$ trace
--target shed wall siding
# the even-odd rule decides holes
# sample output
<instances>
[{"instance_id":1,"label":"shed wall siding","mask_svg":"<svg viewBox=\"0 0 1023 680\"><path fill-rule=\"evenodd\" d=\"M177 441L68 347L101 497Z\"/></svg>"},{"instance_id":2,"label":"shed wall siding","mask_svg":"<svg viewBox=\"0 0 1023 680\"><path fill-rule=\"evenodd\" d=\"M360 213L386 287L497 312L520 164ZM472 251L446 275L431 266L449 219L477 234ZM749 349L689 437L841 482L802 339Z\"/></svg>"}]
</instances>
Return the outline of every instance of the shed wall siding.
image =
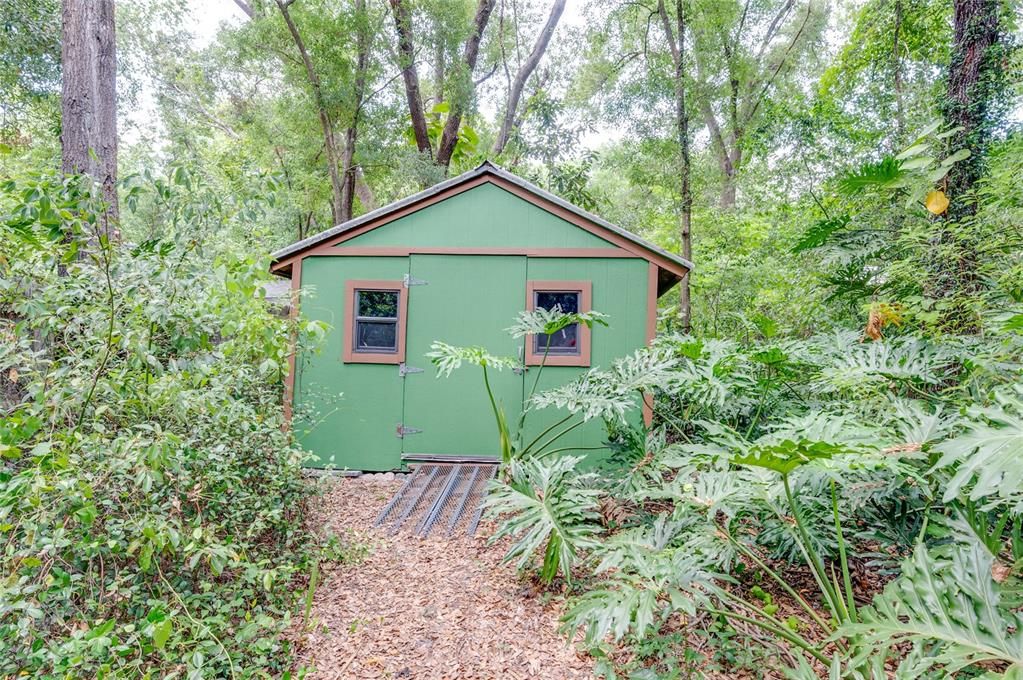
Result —
<instances>
[{"instance_id":1,"label":"shed wall siding","mask_svg":"<svg viewBox=\"0 0 1023 680\"><path fill-rule=\"evenodd\" d=\"M591 367L608 368L613 360L625 356L646 345L647 299L649 264L642 259L552 258L529 258L526 273L529 280L587 280L592 282L592 309L607 315L608 327L595 325L591 337ZM606 437L602 421L596 420L574 430L558 442L558 447L567 446L593 447L602 445ZM542 371L538 391L555 387L575 379L589 368L547 366ZM565 412L548 409L530 414L524 439L527 443L549 426L565 416ZM585 452L589 463L599 461L605 453ZM525 388L528 392L532 385L536 369L530 367ZM634 418L638 423L640 415L637 407Z\"/></svg>"},{"instance_id":2,"label":"shed wall siding","mask_svg":"<svg viewBox=\"0 0 1023 680\"><path fill-rule=\"evenodd\" d=\"M484 184L344 242L337 247L413 247L550 248L611 248L613 244L570 223L492 184Z\"/></svg>"}]
</instances>

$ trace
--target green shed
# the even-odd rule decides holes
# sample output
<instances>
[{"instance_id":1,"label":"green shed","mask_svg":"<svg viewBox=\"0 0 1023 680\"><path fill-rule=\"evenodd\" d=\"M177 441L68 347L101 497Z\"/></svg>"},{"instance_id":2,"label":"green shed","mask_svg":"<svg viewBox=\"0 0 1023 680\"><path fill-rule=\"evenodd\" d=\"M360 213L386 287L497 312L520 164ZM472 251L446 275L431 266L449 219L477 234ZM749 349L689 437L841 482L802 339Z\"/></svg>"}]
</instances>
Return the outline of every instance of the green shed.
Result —
<instances>
[{"instance_id":1,"label":"green shed","mask_svg":"<svg viewBox=\"0 0 1023 680\"><path fill-rule=\"evenodd\" d=\"M492 386L510 418L516 417L525 391L528 367L537 364L538 338L513 339L504 331L522 310L559 304L567 311L595 309L608 315L609 327L568 327L553 340L540 389L553 387L647 344L654 335L657 298L686 276L692 264L609 223L486 161L478 168L294 244L273 254L272 272L290 278L292 291L300 291L302 317L326 322L331 330L321 351L291 358L285 408L301 444L315 455L314 467L375 471L399 469L408 460L472 461L499 457L499 440L477 371L463 370L438 380L426 356L434 340L456 345L481 345L498 354L523 357L526 371L496 373ZM599 422L576 429L568 446L601 446L604 432ZM528 426L541 433L559 414L538 412Z\"/></svg>"}]
</instances>

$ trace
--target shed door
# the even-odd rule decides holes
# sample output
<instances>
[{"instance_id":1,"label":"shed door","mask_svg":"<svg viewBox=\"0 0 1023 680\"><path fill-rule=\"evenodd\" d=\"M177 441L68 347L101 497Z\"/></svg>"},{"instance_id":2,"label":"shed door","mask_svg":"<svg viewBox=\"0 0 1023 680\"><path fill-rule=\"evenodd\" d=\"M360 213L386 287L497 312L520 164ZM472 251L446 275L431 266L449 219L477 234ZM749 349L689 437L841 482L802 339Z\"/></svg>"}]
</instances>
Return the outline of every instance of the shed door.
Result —
<instances>
[{"instance_id":1,"label":"shed door","mask_svg":"<svg viewBox=\"0 0 1023 680\"><path fill-rule=\"evenodd\" d=\"M423 373L410 373L405 377L403 425L421 431L404 435L402 446L403 455L418 454L464 456L499 456L499 435L484 386L481 367L465 364L446 378L437 378L437 370L425 356L433 342L442 341L455 346L482 346L498 356L520 356L523 340L513 338L505 331L525 305L526 261L524 256L413 255L410 264L411 284L409 294L406 364L424 369ZM499 372L492 369L488 374L493 392L509 420L517 419L520 413L524 378L508 369ZM426 284L415 285L418 279Z\"/></svg>"}]
</instances>

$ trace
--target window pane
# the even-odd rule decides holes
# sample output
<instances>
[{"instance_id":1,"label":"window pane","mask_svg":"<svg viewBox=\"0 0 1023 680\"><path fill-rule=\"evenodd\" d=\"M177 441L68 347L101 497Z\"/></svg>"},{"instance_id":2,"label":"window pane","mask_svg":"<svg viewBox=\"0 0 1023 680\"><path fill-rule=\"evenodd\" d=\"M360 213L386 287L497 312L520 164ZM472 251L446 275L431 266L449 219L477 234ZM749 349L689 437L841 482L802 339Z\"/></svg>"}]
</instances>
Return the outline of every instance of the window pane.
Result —
<instances>
[{"instance_id":1,"label":"window pane","mask_svg":"<svg viewBox=\"0 0 1023 680\"><path fill-rule=\"evenodd\" d=\"M537 334L535 337L535 345L534 352L541 355L546 351L551 355L572 355L579 354L578 339L578 324L572 324L549 336L545 334ZM548 351L547 349L548 337L550 340L550 346Z\"/></svg>"},{"instance_id":2,"label":"window pane","mask_svg":"<svg viewBox=\"0 0 1023 680\"><path fill-rule=\"evenodd\" d=\"M392 352L397 351L397 323L392 321L373 322L363 321L358 321L356 325L356 351L387 351Z\"/></svg>"},{"instance_id":3,"label":"window pane","mask_svg":"<svg viewBox=\"0 0 1023 680\"><path fill-rule=\"evenodd\" d=\"M364 317L385 317L396 318L398 314L399 291L371 291L365 290L357 292L358 304L357 316Z\"/></svg>"},{"instance_id":4,"label":"window pane","mask_svg":"<svg viewBox=\"0 0 1023 680\"><path fill-rule=\"evenodd\" d=\"M579 292L556 292L538 291L536 294L536 307L551 311L555 306L559 306L563 313L579 313Z\"/></svg>"}]
</instances>

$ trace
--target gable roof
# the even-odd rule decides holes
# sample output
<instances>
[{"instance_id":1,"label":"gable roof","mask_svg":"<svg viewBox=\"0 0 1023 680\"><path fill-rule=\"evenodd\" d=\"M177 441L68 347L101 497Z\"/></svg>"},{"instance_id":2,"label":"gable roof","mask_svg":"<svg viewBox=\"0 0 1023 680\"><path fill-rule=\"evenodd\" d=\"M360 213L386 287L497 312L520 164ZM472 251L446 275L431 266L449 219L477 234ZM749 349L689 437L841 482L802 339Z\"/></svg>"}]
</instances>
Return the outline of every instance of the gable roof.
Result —
<instances>
[{"instance_id":1,"label":"gable roof","mask_svg":"<svg viewBox=\"0 0 1023 680\"><path fill-rule=\"evenodd\" d=\"M624 247L636 255L658 266L662 292L682 278L693 266L690 261L656 246L640 237L556 196L489 161L485 161L474 169L435 185L425 190L367 213L290 245L273 253L273 271L285 273L290 269L290 262L301 257L313 248L334 240L339 242L391 222L419 209L486 182L492 182L543 209Z\"/></svg>"}]
</instances>

